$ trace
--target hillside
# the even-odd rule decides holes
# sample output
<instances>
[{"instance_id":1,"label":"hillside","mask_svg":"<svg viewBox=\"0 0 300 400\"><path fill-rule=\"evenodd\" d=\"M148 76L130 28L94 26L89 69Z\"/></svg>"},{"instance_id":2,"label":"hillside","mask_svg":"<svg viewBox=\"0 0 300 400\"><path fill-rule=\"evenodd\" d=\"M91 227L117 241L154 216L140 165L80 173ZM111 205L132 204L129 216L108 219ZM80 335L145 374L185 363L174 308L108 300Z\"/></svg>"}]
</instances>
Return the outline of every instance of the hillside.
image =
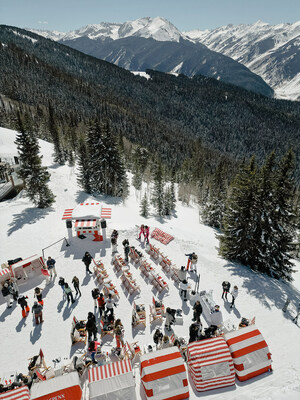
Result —
<instances>
[{"instance_id":1,"label":"hillside","mask_svg":"<svg viewBox=\"0 0 300 400\"><path fill-rule=\"evenodd\" d=\"M202 139L212 169L221 153L234 160L255 154L260 161L274 148L280 156L292 145L296 153L299 167L300 104L291 102L278 101L202 76L196 76L191 79L181 75L175 76L152 71L148 71L151 79L136 76L125 70L114 65L83 54L68 47L23 30L1 25L0 30L0 65L3 72L0 76L1 108L1 125L13 126L13 120L17 118L11 115L19 109L25 112L32 129L42 132L48 118L48 110L49 103L53 107L58 124L63 132L73 128L84 130L89 120L97 116L107 116L115 133L126 137L134 143L144 146L169 166L179 168L184 160L188 158L195 144L195 140Z\"/></svg>"},{"instance_id":2,"label":"hillside","mask_svg":"<svg viewBox=\"0 0 300 400\"><path fill-rule=\"evenodd\" d=\"M115 228L119 231L118 250L123 256L122 241L127 237L131 245L136 246L156 270L161 272L169 285L170 291L162 297L165 305L183 309L184 324L172 326L174 334L187 337L192 318L192 301L183 302L174 283L146 253L144 243L136 240L138 227L142 223L149 224L151 232L156 226L175 237L167 246L152 239L151 243L155 244L178 266L187 264L185 254L194 251L198 254L198 271L201 275L200 290L213 290L213 297L220 305L224 318L236 326L242 317L251 318L256 316L256 326L261 330L272 354L273 372L264 374L243 383L236 381L236 386L206 392L210 398L219 400L256 399L265 400L298 399L300 387L299 327L291 322L300 297L300 263L296 262L297 271L293 284L284 283L253 271L242 265L230 263L218 256L218 242L215 231L199 222L198 209L194 204L187 206L177 202L176 217L161 219L152 214L146 221L139 216L139 201L141 193L131 187L129 199L123 204L116 199L103 196L94 198L81 191L76 182L76 168L55 164L52 157L53 145L41 140L40 145L44 165L48 167L51 174L50 186L57 197L53 208L38 210L21 194L15 199L0 203L0 217L2 224L0 242L5 244L1 252L1 263L17 257L25 258L35 254L41 255L43 249L67 235L65 224L61 219L65 208L72 208L81 202L95 200L112 208L112 218L108 221L107 238ZM57 367L66 363L83 348L71 346L70 333L72 318L86 319L88 311L94 311L91 291L96 285L93 276L86 275L81 259L85 251L89 251L97 259L101 259L120 294L120 300L115 310L117 317L121 318L125 328L125 337L129 342L138 341L141 346L152 344L154 328L150 327L148 311L152 296L157 294L147 280L143 278L138 268L129 262L131 272L141 288L141 294L135 297L136 304L145 303L147 313L147 327L139 333L131 328L132 297L128 296L111 264L111 250L109 240L100 243L73 237L68 248L62 241L45 250L45 256L51 255L56 261L58 276L63 276L69 284L74 274L80 278L82 296L70 307L63 298L57 277L44 291L44 323L38 326L34 325L31 314L25 321L21 317L21 308L16 303L8 310L0 293L0 326L2 330L0 376L6 376L11 372L26 372L29 358L43 350L47 365L53 367L55 359L62 358ZM230 309L228 303L221 300L221 284L224 279L239 287L240 292L234 309ZM30 307L33 303L33 289L37 286L44 288L45 283L38 277L19 286L21 294L27 294ZM13 150L16 132L0 127L0 144ZM139 363L135 364L136 398L146 400L140 387ZM196 400L204 396L196 392L189 375L190 400ZM285 315L281 310L287 297L291 298L291 305ZM104 339L104 349L109 352L116 342ZM17 357L7 350L17 346L20 350ZM188 282L194 287L194 277L190 273ZM207 326L206 319L201 316L202 323Z\"/></svg>"}]
</instances>

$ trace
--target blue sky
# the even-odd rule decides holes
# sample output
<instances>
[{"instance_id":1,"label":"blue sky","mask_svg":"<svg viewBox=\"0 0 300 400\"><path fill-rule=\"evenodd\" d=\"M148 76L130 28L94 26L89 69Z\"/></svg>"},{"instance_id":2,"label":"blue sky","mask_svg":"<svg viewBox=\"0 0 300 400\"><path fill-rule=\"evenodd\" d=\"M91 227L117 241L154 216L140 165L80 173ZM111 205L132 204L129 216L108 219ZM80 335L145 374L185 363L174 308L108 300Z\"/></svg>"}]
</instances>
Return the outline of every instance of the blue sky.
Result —
<instances>
[{"instance_id":1,"label":"blue sky","mask_svg":"<svg viewBox=\"0 0 300 400\"><path fill-rule=\"evenodd\" d=\"M76 29L89 24L104 22L123 22L147 16L152 17L161 16L166 18L182 31L196 29L210 29L228 24L253 23L259 20L273 24L284 22L293 23L300 19L300 0L174 0L0 0L0 24L12 25L22 28L26 27L61 31L65 32Z\"/></svg>"}]
</instances>

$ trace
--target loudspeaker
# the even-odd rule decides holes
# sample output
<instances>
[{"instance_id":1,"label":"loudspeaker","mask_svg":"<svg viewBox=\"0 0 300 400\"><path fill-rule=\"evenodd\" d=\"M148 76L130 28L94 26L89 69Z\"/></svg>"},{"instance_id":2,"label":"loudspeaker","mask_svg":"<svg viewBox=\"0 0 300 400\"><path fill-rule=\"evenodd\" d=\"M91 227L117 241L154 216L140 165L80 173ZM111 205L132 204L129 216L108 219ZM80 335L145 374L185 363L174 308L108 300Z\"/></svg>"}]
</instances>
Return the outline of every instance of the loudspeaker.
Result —
<instances>
[{"instance_id":1,"label":"loudspeaker","mask_svg":"<svg viewBox=\"0 0 300 400\"><path fill-rule=\"evenodd\" d=\"M72 221L71 220L67 220L66 223L66 227L68 228L72 228Z\"/></svg>"},{"instance_id":2,"label":"loudspeaker","mask_svg":"<svg viewBox=\"0 0 300 400\"><path fill-rule=\"evenodd\" d=\"M102 220L101 223L101 228L104 229L107 227L106 220Z\"/></svg>"}]
</instances>

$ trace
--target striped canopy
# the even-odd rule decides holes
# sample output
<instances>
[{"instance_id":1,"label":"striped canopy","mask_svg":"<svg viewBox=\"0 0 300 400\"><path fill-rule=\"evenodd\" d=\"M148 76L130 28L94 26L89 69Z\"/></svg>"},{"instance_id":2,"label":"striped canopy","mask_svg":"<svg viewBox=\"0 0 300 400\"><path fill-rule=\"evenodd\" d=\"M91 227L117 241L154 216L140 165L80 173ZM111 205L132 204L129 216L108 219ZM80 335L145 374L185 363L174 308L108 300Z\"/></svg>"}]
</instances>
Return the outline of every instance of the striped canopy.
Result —
<instances>
[{"instance_id":1,"label":"striped canopy","mask_svg":"<svg viewBox=\"0 0 300 400\"><path fill-rule=\"evenodd\" d=\"M3 393L0 394L0 400L30 400L30 396L28 387L26 386L22 386L24 387L19 388Z\"/></svg>"}]
</instances>

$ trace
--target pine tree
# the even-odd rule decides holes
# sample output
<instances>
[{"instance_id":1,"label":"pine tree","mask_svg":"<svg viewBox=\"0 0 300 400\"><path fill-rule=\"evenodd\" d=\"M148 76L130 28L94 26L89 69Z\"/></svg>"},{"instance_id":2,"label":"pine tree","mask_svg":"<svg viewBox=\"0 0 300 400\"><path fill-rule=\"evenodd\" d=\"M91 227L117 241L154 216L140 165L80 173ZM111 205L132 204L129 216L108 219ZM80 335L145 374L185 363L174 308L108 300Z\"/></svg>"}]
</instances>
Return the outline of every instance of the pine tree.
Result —
<instances>
[{"instance_id":1,"label":"pine tree","mask_svg":"<svg viewBox=\"0 0 300 400\"><path fill-rule=\"evenodd\" d=\"M18 173L19 177L24 181L26 194L35 205L39 208L45 208L50 206L54 201L55 197L50 189L49 190L48 184L50 177L46 167L42 167L42 158L39 154L39 148L37 138L32 134L25 131L23 125L20 115L18 116L19 126L19 133L18 133L15 141L20 157L20 169Z\"/></svg>"},{"instance_id":2,"label":"pine tree","mask_svg":"<svg viewBox=\"0 0 300 400\"><path fill-rule=\"evenodd\" d=\"M154 185L152 195L152 201L158 215L162 217L164 210L164 198L163 181L163 177L162 166L160 162L158 162L155 169L154 174Z\"/></svg>"},{"instance_id":3,"label":"pine tree","mask_svg":"<svg viewBox=\"0 0 300 400\"><path fill-rule=\"evenodd\" d=\"M141 202L140 209L140 214L142 217L147 218L149 215L149 204L146 192L145 192Z\"/></svg>"},{"instance_id":4,"label":"pine tree","mask_svg":"<svg viewBox=\"0 0 300 400\"><path fill-rule=\"evenodd\" d=\"M78 183L83 190L88 193L92 193L91 182L91 175L92 171L90 171L90 167L91 165L89 157L89 154L87 150L85 141L82 138L79 143L78 155L77 159L78 163L78 175L77 179Z\"/></svg>"},{"instance_id":5,"label":"pine tree","mask_svg":"<svg viewBox=\"0 0 300 400\"><path fill-rule=\"evenodd\" d=\"M256 185L256 178L257 170L255 160L253 157L248 164L243 164L240 169L236 177L231 184L225 210L223 222L223 233L220 237L220 254L231 260L237 260L247 265L256 266L254 254L256 245L253 238L253 208L255 203Z\"/></svg>"},{"instance_id":6,"label":"pine tree","mask_svg":"<svg viewBox=\"0 0 300 400\"><path fill-rule=\"evenodd\" d=\"M65 163L65 158L63 150L61 145L60 136L55 122L54 111L51 105L49 105L49 130L54 146L54 161L60 164L60 165L64 165Z\"/></svg>"}]
</instances>

